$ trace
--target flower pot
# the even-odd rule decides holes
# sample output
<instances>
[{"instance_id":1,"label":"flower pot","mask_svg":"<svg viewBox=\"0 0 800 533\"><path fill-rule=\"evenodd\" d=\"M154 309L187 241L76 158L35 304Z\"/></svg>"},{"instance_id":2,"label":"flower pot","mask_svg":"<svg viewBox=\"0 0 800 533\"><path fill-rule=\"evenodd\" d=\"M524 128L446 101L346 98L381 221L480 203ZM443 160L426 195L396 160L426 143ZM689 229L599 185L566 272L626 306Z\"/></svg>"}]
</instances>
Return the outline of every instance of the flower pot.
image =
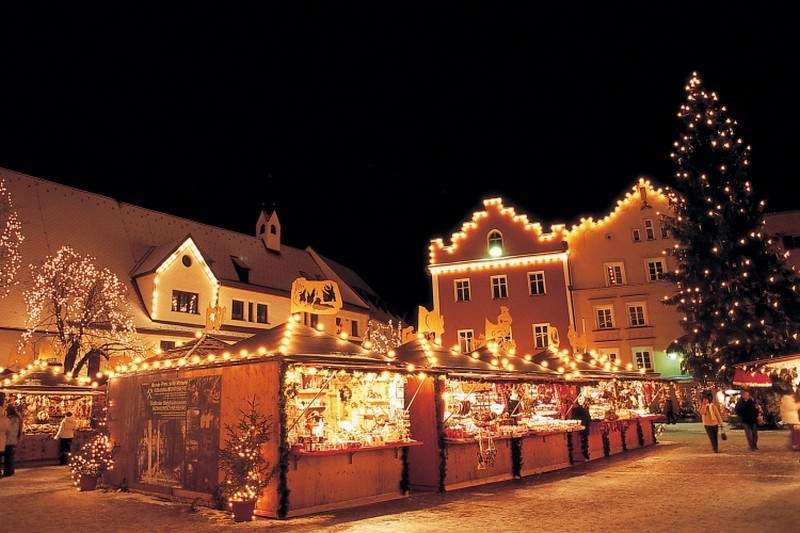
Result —
<instances>
[{"instance_id":1,"label":"flower pot","mask_svg":"<svg viewBox=\"0 0 800 533\"><path fill-rule=\"evenodd\" d=\"M90 475L82 474L79 479L79 491L90 491L95 490L97 484L98 478L94 476Z\"/></svg>"},{"instance_id":2,"label":"flower pot","mask_svg":"<svg viewBox=\"0 0 800 533\"><path fill-rule=\"evenodd\" d=\"M235 522L252 521L256 502L254 501L237 501L231 502L232 513Z\"/></svg>"}]
</instances>

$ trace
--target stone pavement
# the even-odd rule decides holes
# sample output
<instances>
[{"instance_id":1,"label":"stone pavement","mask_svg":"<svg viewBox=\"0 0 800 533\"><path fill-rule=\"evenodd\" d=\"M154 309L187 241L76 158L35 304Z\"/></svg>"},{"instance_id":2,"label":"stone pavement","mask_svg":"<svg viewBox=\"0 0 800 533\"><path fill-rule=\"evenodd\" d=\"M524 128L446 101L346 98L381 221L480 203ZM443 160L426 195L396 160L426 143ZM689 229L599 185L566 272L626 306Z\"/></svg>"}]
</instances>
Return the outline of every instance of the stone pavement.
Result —
<instances>
[{"instance_id":1,"label":"stone pavement","mask_svg":"<svg viewBox=\"0 0 800 533\"><path fill-rule=\"evenodd\" d=\"M781 431L761 432L760 452L748 452L742 431L731 431L719 454L711 453L702 426L694 423L668 427L658 447L635 451L562 472L460 491L441 496L434 494L415 494L407 500L285 521L258 520L253 523L234 525L225 513L204 509L192 511L189 507L138 494L105 492L78 493L71 485L65 470L59 467L22 469L12 478L0 479L0 531L27 532L135 532L188 531L195 533L225 530L246 532L263 530L380 532L385 531L419 532L524 531L604 532L645 531L784 532L800 530L800 453L788 451L788 433Z\"/></svg>"}]
</instances>

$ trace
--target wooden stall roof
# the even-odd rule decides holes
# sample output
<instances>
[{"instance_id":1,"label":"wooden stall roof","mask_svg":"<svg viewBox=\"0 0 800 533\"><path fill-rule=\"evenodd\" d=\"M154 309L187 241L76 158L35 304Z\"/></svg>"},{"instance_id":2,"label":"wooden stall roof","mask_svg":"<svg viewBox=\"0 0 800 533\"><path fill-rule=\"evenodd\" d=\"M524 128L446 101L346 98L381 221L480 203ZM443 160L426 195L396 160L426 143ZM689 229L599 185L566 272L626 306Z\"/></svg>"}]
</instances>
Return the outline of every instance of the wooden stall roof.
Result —
<instances>
[{"instance_id":1,"label":"wooden stall roof","mask_svg":"<svg viewBox=\"0 0 800 533\"><path fill-rule=\"evenodd\" d=\"M423 339L418 338L407 342L395 349L397 361L402 365L413 364L416 368L432 371L440 371L449 375L467 377L472 376L484 379L513 380L561 380L562 376L535 363L524 358L505 353L501 350L484 346L468 353L462 353L455 348L449 349Z\"/></svg>"},{"instance_id":2,"label":"wooden stall roof","mask_svg":"<svg viewBox=\"0 0 800 533\"><path fill-rule=\"evenodd\" d=\"M740 363L735 366L748 371L756 371L764 368L774 370L794 368L800 366L800 354L790 354L788 355L778 355L766 358Z\"/></svg>"},{"instance_id":3,"label":"wooden stall roof","mask_svg":"<svg viewBox=\"0 0 800 533\"><path fill-rule=\"evenodd\" d=\"M231 344L222 340L215 336L205 333L200 337L192 340L174 348L169 349L146 359L147 362L161 361L173 359L178 359L182 357L192 357L193 355L206 356L209 354L220 354L231 348Z\"/></svg>"},{"instance_id":4,"label":"wooden stall roof","mask_svg":"<svg viewBox=\"0 0 800 533\"><path fill-rule=\"evenodd\" d=\"M283 355L313 355L358 357L372 359L378 361L385 361L382 357L350 341L298 323L287 322L241 341L230 347L231 353L238 353L243 350L253 353L260 353L265 352Z\"/></svg>"},{"instance_id":5,"label":"wooden stall roof","mask_svg":"<svg viewBox=\"0 0 800 533\"><path fill-rule=\"evenodd\" d=\"M404 367L411 364L417 369L430 371L437 370L445 371L452 370L460 370L474 372L496 373L497 369L493 367L487 362L481 359L475 359L468 355L460 354L435 343L430 342L424 339L416 338L397 347L394 351L397 362Z\"/></svg>"},{"instance_id":6,"label":"wooden stall roof","mask_svg":"<svg viewBox=\"0 0 800 533\"><path fill-rule=\"evenodd\" d=\"M8 394L37 394L60 395L76 395L80 396L104 394L96 389L105 384L105 377L97 378L88 382L84 379L79 380L87 384L80 384L77 378L70 378L60 371L60 366L52 366L14 374L15 379L8 384L4 381L0 392ZM92 387L93 382L96 386Z\"/></svg>"}]
</instances>

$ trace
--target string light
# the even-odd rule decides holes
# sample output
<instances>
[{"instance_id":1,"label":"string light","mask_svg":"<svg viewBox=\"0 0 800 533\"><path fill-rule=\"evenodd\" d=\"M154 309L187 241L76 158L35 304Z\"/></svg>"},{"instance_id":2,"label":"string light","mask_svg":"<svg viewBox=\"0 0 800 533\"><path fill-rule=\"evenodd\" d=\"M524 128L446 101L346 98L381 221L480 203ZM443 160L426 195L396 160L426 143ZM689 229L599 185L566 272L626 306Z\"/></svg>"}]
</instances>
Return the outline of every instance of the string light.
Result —
<instances>
[{"instance_id":1,"label":"string light","mask_svg":"<svg viewBox=\"0 0 800 533\"><path fill-rule=\"evenodd\" d=\"M22 226L17 211L15 210L11 193L7 188L4 180L0 177L0 298L5 297L13 284L22 262L20 247L24 239L22 232Z\"/></svg>"}]
</instances>

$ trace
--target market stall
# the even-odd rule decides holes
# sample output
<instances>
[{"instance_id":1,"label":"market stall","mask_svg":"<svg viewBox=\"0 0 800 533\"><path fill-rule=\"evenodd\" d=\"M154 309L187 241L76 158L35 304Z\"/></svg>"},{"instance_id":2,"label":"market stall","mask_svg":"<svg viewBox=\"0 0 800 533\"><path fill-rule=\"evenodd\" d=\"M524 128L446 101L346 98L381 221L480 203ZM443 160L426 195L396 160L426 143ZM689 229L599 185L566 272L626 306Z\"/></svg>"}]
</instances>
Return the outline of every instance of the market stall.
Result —
<instances>
[{"instance_id":1,"label":"market stall","mask_svg":"<svg viewBox=\"0 0 800 533\"><path fill-rule=\"evenodd\" d=\"M61 421L68 412L72 412L76 422L76 429L72 444L72 451L79 449L94 433L97 421L103 418L104 400L104 393L98 389L100 382L91 380L87 377L73 378L64 375L60 365L49 364L45 361L38 361L5 379L0 390L5 397L6 404L14 404L23 421L23 434L16 451L16 463L54 462L58 460L59 452L59 443L55 438Z\"/></svg>"},{"instance_id":2,"label":"market stall","mask_svg":"<svg viewBox=\"0 0 800 533\"><path fill-rule=\"evenodd\" d=\"M405 378L393 363L350 342L291 321L239 343L223 352L164 361L151 360L112 379L109 386L111 438L118 448L114 478L127 478L131 488L211 501L221 480L215 452L226 444L226 426L233 424L248 401L255 399L262 413L270 417L273 423L271 438L262 453L271 466L272 480L257 500L256 514L273 517L288 517L405 497L408 491L408 449L420 444L410 438L410 422L405 407Z\"/></svg>"},{"instance_id":3,"label":"market stall","mask_svg":"<svg viewBox=\"0 0 800 533\"><path fill-rule=\"evenodd\" d=\"M410 377L406 394L410 404L413 437L423 442L422 446L409 451L411 486L423 490L453 490L568 467L571 463L569 433L580 429L580 422L562 419L560 391L565 386L556 372L548 371L529 361L496 350L481 349L465 354L443 348L420 338L396 348L397 360L409 370L423 370L426 375Z\"/></svg>"},{"instance_id":4,"label":"market stall","mask_svg":"<svg viewBox=\"0 0 800 533\"><path fill-rule=\"evenodd\" d=\"M586 384L581 387L578 399L583 405L587 405L592 421L589 434L588 445L589 461L657 443L654 423L662 419L661 415L650 413L649 409L656 391L656 384L652 381L640 380L623 377L613 377L598 380L590 384Z\"/></svg>"}]
</instances>

